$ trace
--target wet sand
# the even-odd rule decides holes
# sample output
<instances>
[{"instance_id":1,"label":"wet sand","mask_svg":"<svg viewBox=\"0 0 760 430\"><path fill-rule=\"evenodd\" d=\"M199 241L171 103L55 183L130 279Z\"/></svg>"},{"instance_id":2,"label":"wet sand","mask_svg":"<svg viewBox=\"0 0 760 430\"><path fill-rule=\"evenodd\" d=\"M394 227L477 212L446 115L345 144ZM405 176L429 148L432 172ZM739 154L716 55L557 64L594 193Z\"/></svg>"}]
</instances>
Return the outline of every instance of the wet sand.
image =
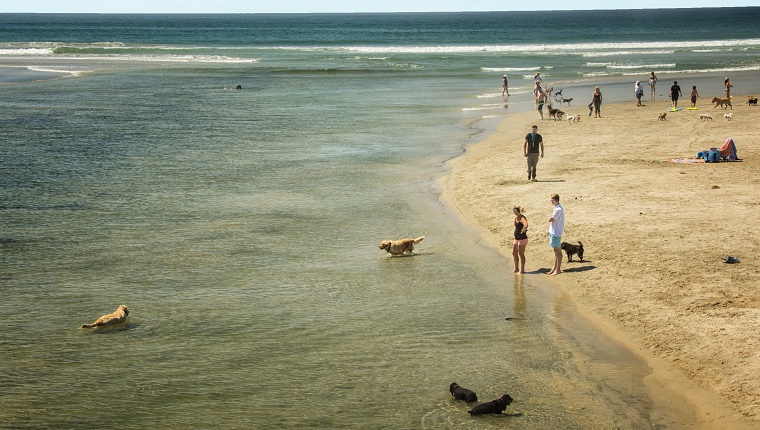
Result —
<instances>
[{"instance_id":1,"label":"wet sand","mask_svg":"<svg viewBox=\"0 0 760 430\"><path fill-rule=\"evenodd\" d=\"M536 111L510 115L493 135L469 148L465 155L451 161L451 174L441 180L445 199L465 221L480 228L485 240L500 250L508 266L512 267L513 205L523 206L530 224L525 281L567 294L577 306L578 311L605 334L610 335L641 356L653 370L646 380L656 415L683 417L678 422L664 423L670 428L756 428L760 423L760 297L755 257L760 249L754 217L759 204L755 196L760 177L757 167L760 108L746 104L747 94L734 96L732 110L714 109L709 99L717 94L704 94L694 111L687 110L688 100L681 100L682 111L670 112L670 100L644 101L645 106L635 107L635 101L602 105L602 119L589 118L586 105L561 108L569 114L581 114L581 122L539 120ZM584 242L584 262L564 262L562 275L547 277L553 261L547 237L551 193L559 193L567 216L563 242ZM741 162L680 164L667 162L678 157L696 157L698 151L721 146L729 136L735 140ZM537 124L545 142L545 158L539 161L537 182L528 182L522 143L532 124ZM729 255L742 260L740 264L725 264L722 259ZM712 121L699 121L699 113L712 114ZM658 112L668 112L666 121L658 121ZM733 122L724 119L725 112L734 112Z\"/></svg>"}]
</instances>

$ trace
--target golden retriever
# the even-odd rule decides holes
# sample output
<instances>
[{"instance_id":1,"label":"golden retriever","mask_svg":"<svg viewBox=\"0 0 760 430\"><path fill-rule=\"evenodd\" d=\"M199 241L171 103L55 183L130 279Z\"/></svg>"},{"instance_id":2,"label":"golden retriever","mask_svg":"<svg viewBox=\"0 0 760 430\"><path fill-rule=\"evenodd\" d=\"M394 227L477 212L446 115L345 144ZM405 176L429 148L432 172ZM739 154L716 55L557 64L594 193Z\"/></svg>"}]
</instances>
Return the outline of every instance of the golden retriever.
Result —
<instances>
[{"instance_id":1,"label":"golden retriever","mask_svg":"<svg viewBox=\"0 0 760 430\"><path fill-rule=\"evenodd\" d=\"M128 308L124 305L120 305L115 312L102 316L95 321L91 324L83 324L81 327L82 329L87 328L109 326L120 324L125 322L126 318L129 314Z\"/></svg>"},{"instance_id":2,"label":"golden retriever","mask_svg":"<svg viewBox=\"0 0 760 430\"><path fill-rule=\"evenodd\" d=\"M715 103L714 109L718 107L719 106L723 109L727 106L732 108L731 99L731 97L725 98L717 97L713 97L711 101L711 103Z\"/></svg>"},{"instance_id":3,"label":"golden retriever","mask_svg":"<svg viewBox=\"0 0 760 430\"><path fill-rule=\"evenodd\" d=\"M422 236L415 239L408 238L404 238L399 240L394 241L388 240L383 240L377 247L386 251L392 255L402 255L407 253L411 253L414 249L414 245L419 243L426 237Z\"/></svg>"}]
</instances>

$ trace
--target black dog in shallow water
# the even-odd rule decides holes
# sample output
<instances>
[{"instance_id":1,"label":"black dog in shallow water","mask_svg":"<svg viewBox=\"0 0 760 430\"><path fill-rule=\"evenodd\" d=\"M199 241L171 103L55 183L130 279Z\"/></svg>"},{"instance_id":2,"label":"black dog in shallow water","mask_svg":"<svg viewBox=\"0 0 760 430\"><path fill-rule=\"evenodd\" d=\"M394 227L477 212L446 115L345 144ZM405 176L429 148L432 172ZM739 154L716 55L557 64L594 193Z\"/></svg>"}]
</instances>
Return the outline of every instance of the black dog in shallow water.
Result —
<instances>
[{"instance_id":1,"label":"black dog in shallow water","mask_svg":"<svg viewBox=\"0 0 760 430\"><path fill-rule=\"evenodd\" d=\"M513 402L513 398L507 394L489 402L482 403L476 406L468 412L473 416L475 415L492 414L500 414Z\"/></svg>"},{"instance_id":2,"label":"black dog in shallow water","mask_svg":"<svg viewBox=\"0 0 760 430\"><path fill-rule=\"evenodd\" d=\"M578 245L574 245L566 242L561 242L561 249L566 252L568 258L568 262L573 261L572 258L573 255L577 254L581 262L583 262L583 256L584 250L583 245L579 240Z\"/></svg>"},{"instance_id":3,"label":"black dog in shallow water","mask_svg":"<svg viewBox=\"0 0 760 430\"><path fill-rule=\"evenodd\" d=\"M458 400L463 400L467 402L473 402L477 401L477 397L476 393L466 388L460 386L454 381L450 386L450 391L453 397Z\"/></svg>"}]
</instances>

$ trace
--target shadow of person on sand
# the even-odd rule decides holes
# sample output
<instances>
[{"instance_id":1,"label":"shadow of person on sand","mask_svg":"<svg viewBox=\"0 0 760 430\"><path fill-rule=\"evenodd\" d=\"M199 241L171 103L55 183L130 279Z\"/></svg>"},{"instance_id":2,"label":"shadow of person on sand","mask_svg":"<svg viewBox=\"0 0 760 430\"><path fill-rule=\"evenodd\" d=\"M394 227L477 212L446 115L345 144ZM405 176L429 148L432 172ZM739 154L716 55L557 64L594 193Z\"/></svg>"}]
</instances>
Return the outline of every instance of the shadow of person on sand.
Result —
<instances>
[{"instance_id":1,"label":"shadow of person on sand","mask_svg":"<svg viewBox=\"0 0 760 430\"><path fill-rule=\"evenodd\" d=\"M590 265L584 265L586 266L575 267L565 268L561 271L571 273L579 272L583 272L596 269L596 266Z\"/></svg>"}]
</instances>

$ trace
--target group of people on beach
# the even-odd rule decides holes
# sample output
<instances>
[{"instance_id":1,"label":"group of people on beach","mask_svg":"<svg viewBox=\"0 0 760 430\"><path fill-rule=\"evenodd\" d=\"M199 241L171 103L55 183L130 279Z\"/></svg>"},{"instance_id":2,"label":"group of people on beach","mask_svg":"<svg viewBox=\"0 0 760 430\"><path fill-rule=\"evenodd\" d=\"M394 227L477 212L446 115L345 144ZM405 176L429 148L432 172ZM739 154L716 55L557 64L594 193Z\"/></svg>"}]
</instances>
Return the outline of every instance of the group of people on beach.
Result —
<instances>
[{"instance_id":1,"label":"group of people on beach","mask_svg":"<svg viewBox=\"0 0 760 430\"><path fill-rule=\"evenodd\" d=\"M564 228L564 210L561 204L559 195L555 193L550 196L550 203L553 205L552 214L549 220L549 246L552 248L554 256L553 268L548 274L552 276L557 275L561 273L562 254L561 243L561 238ZM514 224L513 258L514 262L514 269L512 273L525 274L525 263L526 261L525 252L528 242L527 230L528 228L528 220L523 213L524 209L520 206L513 206L513 214L515 215Z\"/></svg>"},{"instance_id":2,"label":"group of people on beach","mask_svg":"<svg viewBox=\"0 0 760 430\"><path fill-rule=\"evenodd\" d=\"M673 110L678 108L678 101L683 95L681 88L677 80L674 80L669 94ZM634 88L634 92L637 102L637 106L642 106L641 99L643 92L643 88L640 81L636 81ZM655 89L657 78L654 71L650 72L649 81L651 98L655 99ZM699 95L696 86L693 85L689 97L690 98L691 108L695 108ZM726 98L730 98L731 89L733 85L727 76L724 81L724 87Z\"/></svg>"},{"instance_id":3,"label":"group of people on beach","mask_svg":"<svg viewBox=\"0 0 760 430\"><path fill-rule=\"evenodd\" d=\"M561 251L561 238L564 227L564 212L559 200L559 194L552 194L550 200L554 206L553 212L549 222L549 232L550 246L554 252L554 265L548 275L556 275L561 273L562 256ZM528 227L528 221L524 214L523 208L519 206L513 206L513 212L515 216L514 223L514 240L513 245L514 273L525 274L525 249L528 243L527 231ZM536 182L536 171L538 160L544 156L544 149L542 136L537 133L537 125L533 125L530 132L525 137L523 148L524 155L527 160L528 170L528 181Z\"/></svg>"},{"instance_id":4,"label":"group of people on beach","mask_svg":"<svg viewBox=\"0 0 760 430\"><path fill-rule=\"evenodd\" d=\"M561 238L564 228L564 210L560 202L558 194L552 194L550 200L553 206L552 214L549 220L549 245L552 249L554 254L554 263L549 275L556 275L561 273L562 254L562 245ZM514 232L513 251L514 269L512 273L525 274L525 252L528 242L528 221L521 206L514 206ZM533 125L530 132L525 137L523 145L523 154L527 161L528 180L535 183L538 160L544 158L544 148L542 136L537 132L537 125ZM535 88L533 92L536 99L537 108L542 120L543 116L542 109L547 100L547 96L541 85L542 79L538 71L534 77ZM602 93L598 85L592 94L592 100L589 106L589 117L593 112L596 118L601 118ZM680 87L675 79L669 93L674 108L677 108L677 103L682 94ZM642 106L641 100L645 89L639 80L635 82L634 91L638 106ZM654 100L657 78L655 73L651 72L649 77L650 95ZM696 87L692 86L690 97L692 107L694 107L699 96ZM726 76L724 83L726 98L730 97L732 85L730 79ZM507 75L503 75L503 94L509 95Z\"/></svg>"}]
</instances>

